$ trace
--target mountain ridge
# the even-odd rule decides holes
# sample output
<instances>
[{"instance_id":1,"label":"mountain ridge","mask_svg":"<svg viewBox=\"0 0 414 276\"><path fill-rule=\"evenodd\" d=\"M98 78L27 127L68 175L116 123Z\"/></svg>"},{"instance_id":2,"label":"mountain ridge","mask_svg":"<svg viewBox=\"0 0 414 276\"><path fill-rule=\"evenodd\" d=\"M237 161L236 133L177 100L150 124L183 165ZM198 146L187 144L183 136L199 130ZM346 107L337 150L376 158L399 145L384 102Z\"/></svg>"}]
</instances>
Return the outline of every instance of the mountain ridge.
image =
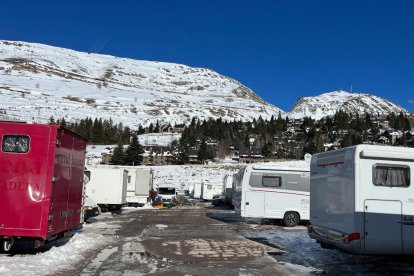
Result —
<instances>
[{"instance_id":1,"label":"mountain ridge","mask_svg":"<svg viewBox=\"0 0 414 276\"><path fill-rule=\"evenodd\" d=\"M290 112L285 112L276 106L269 103L238 81L220 74L210 69L190 67L186 65L164 62L136 60L99 54L87 53L42 44L17 41L0 40L0 106L0 118L28 121L47 122L50 117L72 121L88 117L107 119L132 127L145 126L155 122L175 124L188 123L194 117L201 119L216 118L220 117L224 120L251 120L260 116L264 119L281 114L290 118L298 118L310 116L316 119L332 115L339 110L350 112L378 114L408 112L403 108L385 99L367 93L351 93L341 90L299 99Z\"/></svg>"},{"instance_id":2,"label":"mountain ridge","mask_svg":"<svg viewBox=\"0 0 414 276\"><path fill-rule=\"evenodd\" d=\"M116 122L122 122L129 126L148 125L157 121L168 123L187 123L195 116L201 119L221 117L225 120L251 120L260 116L267 118L284 111L262 99L250 89L234 79L219 74L212 70L204 68L194 68L180 64L151 61L142 61L97 54L90 54L46 45L12 41L0 41L0 97L4 98L0 106L0 112L6 117L45 122L52 116L69 120L91 117L111 118Z\"/></svg>"}]
</instances>

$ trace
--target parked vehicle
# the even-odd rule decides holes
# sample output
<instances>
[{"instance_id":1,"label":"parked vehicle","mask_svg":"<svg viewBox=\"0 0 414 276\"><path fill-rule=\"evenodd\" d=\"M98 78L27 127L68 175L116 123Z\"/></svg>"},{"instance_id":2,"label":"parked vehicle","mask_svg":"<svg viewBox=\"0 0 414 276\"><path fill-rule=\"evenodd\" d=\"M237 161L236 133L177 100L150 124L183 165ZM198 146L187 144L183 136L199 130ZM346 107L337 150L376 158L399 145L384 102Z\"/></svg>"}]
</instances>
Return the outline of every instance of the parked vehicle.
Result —
<instances>
[{"instance_id":1,"label":"parked vehicle","mask_svg":"<svg viewBox=\"0 0 414 276\"><path fill-rule=\"evenodd\" d=\"M177 196L177 192L175 186L166 184L164 185L160 185L157 189L158 199L163 203L175 203L177 199L176 196Z\"/></svg>"},{"instance_id":2,"label":"parked vehicle","mask_svg":"<svg viewBox=\"0 0 414 276\"><path fill-rule=\"evenodd\" d=\"M276 163L266 163L262 164L253 164L249 165L245 168L241 184L240 215L243 217L253 218L282 219L285 225L291 227L295 226L302 220L309 220L309 178L310 174L309 169L303 169L283 167Z\"/></svg>"},{"instance_id":3,"label":"parked vehicle","mask_svg":"<svg viewBox=\"0 0 414 276\"><path fill-rule=\"evenodd\" d=\"M202 199L210 201L214 199L215 197L219 197L221 194L223 189L221 183L218 184L206 182L203 182L202 191Z\"/></svg>"},{"instance_id":4,"label":"parked vehicle","mask_svg":"<svg viewBox=\"0 0 414 276\"><path fill-rule=\"evenodd\" d=\"M148 202L149 196L149 192L153 187L153 170L149 168L145 167L129 166L119 166L117 167L122 168L128 171L127 188L127 197L126 199L128 206L144 206Z\"/></svg>"},{"instance_id":5,"label":"parked vehicle","mask_svg":"<svg viewBox=\"0 0 414 276\"><path fill-rule=\"evenodd\" d=\"M224 202L231 204L232 199L233 187L233 175L226 175L223 179L222 194L224 198Z\"/></svg>"},{"instance_id":6,"label":"parked vehicle","mask_svg":"<svg viewBox=\"0 0 414 276\"><path fill-rule=\"evenodd\" d=\"M10 251L15 239L34 241L35 247L39 247L52 240L68 235L70 231L79 227L82 219L83 189L83 173L87 140L77 134L57 125L50 125L8 122L0 122L0 135L1 141L0 162L0 241L2 242L4 251Z\"/></svg>"},{"instance_id":7,"label":"parked vehicle","mask_svg":"<svg viewBox=\"0 0 414 276\"><path fill-rule=\"evenodd\" d=\"M241 203L241 199L242 183L244 174L246 167L247 166L243 166L237 173L233 174L232 189L232 200L231 202L234 207L235 210L238 215L241 215L240 205Z\"/></svg>"},{"instance_id":8,"label":"parked vehicle","mask_svg":"<svg viewBox=\"0 0 414 276\"><path fill-rule=\"evenodd\" d=\"M84 214L84 221L86 221L90 218L98 216L101 214L101 209L92 199L85 195L83 208Z\"/></svg>"},{"instance_id":9,"label":"parked vehicle","mask_svg":"<svg viewBox=\"0 0 414 276\"><path fill-rule=\"evenodd\" d=\"M362 254L414 254L414 187L410 175L414 168L414 149L409 148L373 145L359 145L334 151L314 155L311 164L311 190L310 207L311 217L308 229L309 235L324 247L334 247L351 253Z\"/></svg>"},{"instance_id":10,"label":"parked vehicle","mask_svg":"<svg viewBox=\"0 0 414 276\"><path fill-rule=\"evenodd\" d=\"M202 199L203 195L203 183L201 182L194 182L193 185L192 197L196 199Z\"/></svg>"},{"instance_id":11,"label":"parked vehicle","mask_svg":"<svg viewBox=\"0 0 414 276\"><path fill-rule=\"evenodd\" d=\"M86 171L90 172L90 179L86 186L86 195L94 200L103 211L107 211L120 210L124 206L126 206L128 173L128 171L121 167L104 165L87 165Z\"/></svg>"}]
</instances>

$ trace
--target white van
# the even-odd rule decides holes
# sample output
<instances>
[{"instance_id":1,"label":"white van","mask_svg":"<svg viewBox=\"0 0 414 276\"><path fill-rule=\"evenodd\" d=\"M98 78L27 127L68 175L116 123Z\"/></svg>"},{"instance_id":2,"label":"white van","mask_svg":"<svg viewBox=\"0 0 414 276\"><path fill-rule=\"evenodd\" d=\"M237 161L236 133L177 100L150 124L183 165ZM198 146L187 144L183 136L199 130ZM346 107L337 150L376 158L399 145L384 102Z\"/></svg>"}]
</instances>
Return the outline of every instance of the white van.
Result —
<instances>
[{"instance_id":1,"label":"white van","mask_svg":"<svg viewBox=\"0 0 414 276\"><path fill-rule=\"evenodd\" d=\"M177 191L175 186L166 184L167 185L159 185L157 189L157 194L162 203L175 203L177 199Z\"/></svg>"},{"instance_id":2,"label":"white van","mask_svg":"<svg viewBox=\"0 0 414 276\"><path fill-rule=\"evenodd\" d=\"M282 219L285 225L291 227L295 226L302 220L309 220L309 178L310 174L308 164L307 167L301 168L290 167L284 166L280 163L265 163L263 164L253 164L249 165L245 168L241 184L241 191L240 214L242 217L275 219Z\"/></svg>"},{"instance_id":3,"label":"white van","mask_svg":"<svg viewBox=\"0 0 414 276\"><path fill-rule=\"evenodd\" d=\"M319 242L322 247L335 247L351 253L362 254L414 254L414 186L411 179L411 171L414 171L414 149L408 148L373 145L359 145L334 151L317 154L313 156L311 164L311 173L310 224L308 228L309 236Z\"/></svg>"}]
</instances>

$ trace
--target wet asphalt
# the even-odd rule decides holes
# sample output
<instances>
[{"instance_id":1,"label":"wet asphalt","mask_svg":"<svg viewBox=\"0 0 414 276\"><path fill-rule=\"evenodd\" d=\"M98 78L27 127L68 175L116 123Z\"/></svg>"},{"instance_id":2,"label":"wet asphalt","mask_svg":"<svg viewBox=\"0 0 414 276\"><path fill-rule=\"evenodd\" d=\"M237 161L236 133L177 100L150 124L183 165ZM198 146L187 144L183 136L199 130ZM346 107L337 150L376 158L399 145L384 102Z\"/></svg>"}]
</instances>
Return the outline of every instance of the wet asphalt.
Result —
<instances>
[{"instance_id":1,"label":"wet asphalt","mask_svg":"<svg viewBox=\"0 0 414 276\"><path fill-rule=\"evenodd\" d=\"M100 248L89 249L78 263L70 270L60 271L52 275L292 275L291 271L282 264L277 262L272 256L283 252L273 246L245 238L238 232L242 230L248 230L253 226L238 221L232 210L214 208L210 203L197 200L190 200L182 195L178 197L179 205L173 208L153 209L139 209L129 208L116 213L106 213L99 217L90 219L86 228L81 231L97 233L108 237L108 243Z\"/></svg>"}]
</instances>

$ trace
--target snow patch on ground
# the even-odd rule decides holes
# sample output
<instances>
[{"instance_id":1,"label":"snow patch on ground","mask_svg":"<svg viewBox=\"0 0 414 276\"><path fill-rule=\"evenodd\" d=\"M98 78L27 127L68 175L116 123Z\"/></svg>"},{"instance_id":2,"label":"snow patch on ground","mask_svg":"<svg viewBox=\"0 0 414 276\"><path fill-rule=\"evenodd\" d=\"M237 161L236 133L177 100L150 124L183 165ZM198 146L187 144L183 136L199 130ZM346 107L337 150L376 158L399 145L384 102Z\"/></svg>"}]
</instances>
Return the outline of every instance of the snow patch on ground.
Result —
<instances>
[{"instance_id":1,"label":"snow patch on ground","mask_svg":"<svg viewBox=\"0 0 414 276\"><path fill-rule=\"evenodd\" d=\"M0 255L0 274L5 275L42 275L51 274L61 269L71 269L75 263L84 258L84 254L89 250L96 248L108 242L108 238L98 234L90 233L77 233L64 245L57 247L53 247L49 250L35 255L16 255L12 257L5 255Z\"/></svg>"}]
</instances>

